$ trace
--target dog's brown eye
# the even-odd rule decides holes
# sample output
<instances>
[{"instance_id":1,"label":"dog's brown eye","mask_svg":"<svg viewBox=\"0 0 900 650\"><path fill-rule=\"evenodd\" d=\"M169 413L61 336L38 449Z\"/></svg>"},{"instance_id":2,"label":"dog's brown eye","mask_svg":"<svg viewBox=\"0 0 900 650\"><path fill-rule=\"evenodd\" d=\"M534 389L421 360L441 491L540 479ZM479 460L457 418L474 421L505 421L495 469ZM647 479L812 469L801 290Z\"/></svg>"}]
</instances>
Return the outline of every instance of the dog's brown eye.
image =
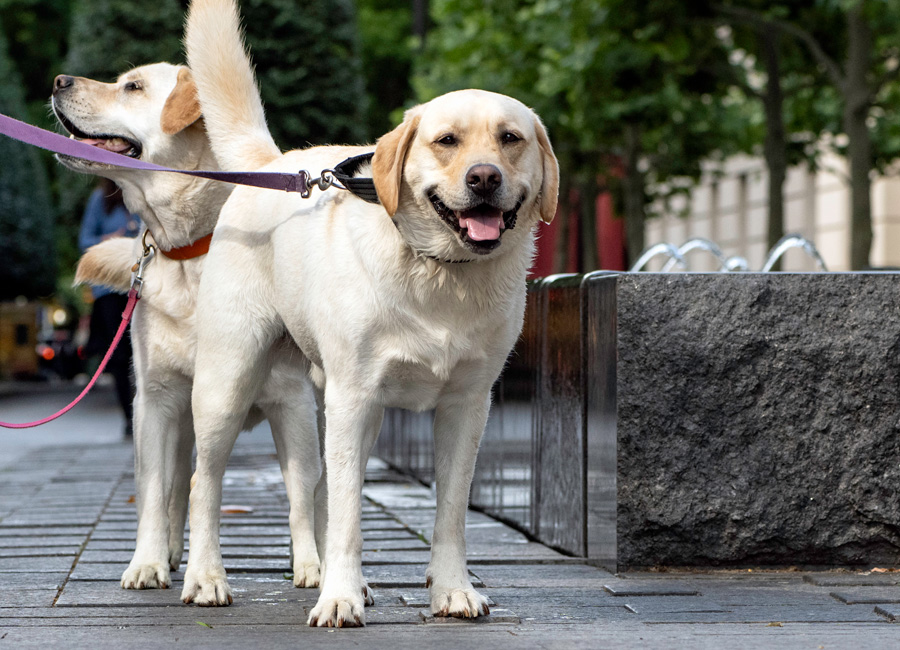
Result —
<instances>
[{"instance_id":1,"label":"dog's brown eye","mask_svg":"<svg viewBox=\"0 0 900 650\"><path fill-rule=\"evenodd\" d=\"M501 140L503 144L511 144L520 141L521 139L519 136L511 132L506 132L501 136Z\"/></svg>"},{"instance_id":2,"label":"dog's brown eye","mask_svg":"<svg viewBox=\"0 0 900 650\"><path fill-rule=\"evenodd\" d=\"M452 146L456 144L457 140L455 136L451 134L448 134L443 136L436 141L439 144L446 146Z\"/></svg>"},{"instance_id":3,"label":"dog's brown eye","mask_svg":"<svg viewBox=\"0 0 900 650\"><path fill-rule=\"evenodd\" d=\"M123 88L127 91L137 91L142 90L142 84L137 81L132 81L127 83Z\"/></svg>"}]
</instances>

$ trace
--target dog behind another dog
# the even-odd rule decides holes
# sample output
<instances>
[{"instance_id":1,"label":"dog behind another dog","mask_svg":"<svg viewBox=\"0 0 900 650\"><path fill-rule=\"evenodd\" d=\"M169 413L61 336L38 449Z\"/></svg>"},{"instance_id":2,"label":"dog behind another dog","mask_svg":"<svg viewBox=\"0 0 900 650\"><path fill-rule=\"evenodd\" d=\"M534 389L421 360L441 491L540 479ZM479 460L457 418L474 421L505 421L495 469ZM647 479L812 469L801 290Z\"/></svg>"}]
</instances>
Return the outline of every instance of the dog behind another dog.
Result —
<instances>
[{"instance_id":1,"label":"dog behind another dog","mask_svg":"<svg viewBox=\"0 0 900 650\"><path fill-rule=\"evenodd\" d=\"M178 569L182 556L194 441L191 405L196 345L196 297L205 260L203 238L213 231L220 209L232 189L226 184L175 174L127 170L60 155L59 160L72 170L109 177L121 187L127 207L142 217L159 251L146 268L142 299L135 310L131 327L137 390L134 419L138 526L135 553L120 582L124 588L167 588L171 583L170 570ZM95 146L172 168L217 170L219 166L209 146L191 72L185 67L160 63L132 69L112 84L62 75L55 80L51 105L61 124L76 138ZM270 349L269 372L257 378L260 388L253 391L253 405L242 424L245 429L266 417L271 425L289 497L294 580L296 586L317 586L319 579L319 564L312 523L313 490L320 474L315 402L308 376L308 364L290 339L282 336ZM79 262L75 282L108 286L123 292L130 288L132 265L142 252L140 240L114 238L90 248Z\"/></svg>"},{"instance_id":2,"label":"dog behind another dog","mask_svg":"<svg viewBox=\"0 0 900 650\"><path fill-rule=\"evenodd\" d=\"M269 371L272 347L286 330L306 355L325 411L325 477L320 487L327 495L327 525L319 549L324 558L322 591L308 621L315 626L363 625L365 583L361 569L360 495L366 459L379 430L385 406L434 411L437 506L431 560L426 575L433 613L467 618L487 614L487 600L472 587L466 565L465 516L476 455L489 410L491 390L520 331L523 319L527 271L532 260L535 225L553 218L557 205L558 166L542 123L532 111L511 97L473 90L448 94L407 111L402 124L379 140L369 169L382 205L368 204L334 187L309 197L237 187L222 209L198 294L197 359L193 403L198 453L191 499L191 549L182 596L185 602L222 606L232 601L217 540L222 476L230 451L250 402L254 378ZM233 0L193 0L187 21L186 45L213 150L226 170L246 169L247 160L258 161L264 171L308 171L314 176L351 156L372 151L372 147L317 147L273 156L261 104L240 33L238 13Z\"/></svg>"}]
</instances>

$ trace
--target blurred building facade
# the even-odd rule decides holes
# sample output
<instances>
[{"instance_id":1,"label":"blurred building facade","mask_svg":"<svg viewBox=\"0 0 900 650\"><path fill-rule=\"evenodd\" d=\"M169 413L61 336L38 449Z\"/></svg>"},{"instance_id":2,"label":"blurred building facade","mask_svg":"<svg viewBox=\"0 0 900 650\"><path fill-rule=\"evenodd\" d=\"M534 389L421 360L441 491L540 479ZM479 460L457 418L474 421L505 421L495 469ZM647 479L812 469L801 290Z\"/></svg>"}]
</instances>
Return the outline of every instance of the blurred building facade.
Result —
<instances>
[{"instance_id":1,"label":"blurred building facade","mask_svg":"<svg viewBox=\"0 0 900 650\"><path fill-rule=\"evenodd\" d=\"M766 238L768 206L767 195L768 179L763 159L739 155L729 160L716 174L712 169L688 197L673 201L661 217L648 220L645 229L646 245L666 242L678 246L693 237L707 238L717 243L728 257L737 255L746 258L752 271L763 267L768 249ZM846 180L848 173L846 160L836 155L826 155L819 170L814 172L805 166L790 168L785 185L785 233L798 233L814 242L830 271L850 271L850 191ZM900 267L900 176L878 177L872 184L873 245L870 260L871 267ZM782 269L786 271L816 271L814 261L798 249L787 253L782 259ZM695 250L687 260L692 271L717 271L714 257ZM658 270L666 259L657 259L648 266L648 270Z\"/></svg>"}]
</instances>

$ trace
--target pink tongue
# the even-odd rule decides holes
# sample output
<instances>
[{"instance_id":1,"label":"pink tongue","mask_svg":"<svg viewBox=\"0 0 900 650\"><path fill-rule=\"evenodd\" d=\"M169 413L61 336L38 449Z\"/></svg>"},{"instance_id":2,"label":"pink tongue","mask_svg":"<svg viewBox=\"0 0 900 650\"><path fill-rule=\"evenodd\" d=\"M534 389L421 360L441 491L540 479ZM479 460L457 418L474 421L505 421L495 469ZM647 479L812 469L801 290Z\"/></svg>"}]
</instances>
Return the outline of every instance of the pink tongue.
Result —
<instances>
[{"instance_id":1,"label":"pink tongue","mask_svg":"<svg viewBox=\"0 0 900 650\"><path fill-rule=\"evenodd\" d=\"M126 141L118 141L118 144L114 145L111 140L97 139L85 139L81 142L114 152L121 152L127 150L130 146Z\"/></svg>"},{"instance_id":2,"label":"pink tongue","mask_svg":"<svg viewBox=\"0 0 900 650\"><path fill-rule=\"evenodd\" d=\"M487 214L479 213L473 209L462 213L459 217L459 222L460 228L464 228L468 230L468 235L472 240L479 241L493 241L500 237L502 222L502 214L498 209L495 213Z\"/></svg>"}]
</instances>

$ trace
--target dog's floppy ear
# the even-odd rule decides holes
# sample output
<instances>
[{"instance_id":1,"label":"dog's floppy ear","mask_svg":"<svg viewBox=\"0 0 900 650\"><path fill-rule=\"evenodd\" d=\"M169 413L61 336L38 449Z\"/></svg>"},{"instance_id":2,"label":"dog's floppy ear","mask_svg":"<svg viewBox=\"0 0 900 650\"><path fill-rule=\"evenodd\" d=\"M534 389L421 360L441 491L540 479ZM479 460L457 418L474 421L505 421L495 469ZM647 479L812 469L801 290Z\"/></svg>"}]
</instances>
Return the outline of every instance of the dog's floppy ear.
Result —
<instances>
[{"instance_id":1,"label":"dog's floppy ear","mask_svg":"<svg viewBox=\"0 0 900 650\"><path fill-rule=\"evenodd\" d=\"M178 72L176 85L165 102L161 115L161 127L163 132L168 135L173 135L181 131L201 118L201 109L194 80L189 69L185 67L181 67Z\"/></svg>"},{"instance_id":2,"label":"dog's floppy ear","mask_svg":"<svg viewBox=\"0 0 900 650\"><path fill-rule=\"evenodd\" d=\"M548 224L553 220L557 210L559 186L559 166L545 128L539 118L535 114L535 130L542 159L543 179L539 196L540 206L540 217L542 221Z\"/></svg>"},{"instance_id":3,"label":"dog's floppy ear","mask_svg":"<svg viewBox=\"0 0 900 650\"><path fill-rule=\"evenodd\" d=\"M373 179L378 197L388 214L393 217L398 208L403 169L408 152L416 134L420 118L420 112L417 107L407 111L401 124L378 140L372 162L372 169Z\"/></svg>"}]
</instances>

